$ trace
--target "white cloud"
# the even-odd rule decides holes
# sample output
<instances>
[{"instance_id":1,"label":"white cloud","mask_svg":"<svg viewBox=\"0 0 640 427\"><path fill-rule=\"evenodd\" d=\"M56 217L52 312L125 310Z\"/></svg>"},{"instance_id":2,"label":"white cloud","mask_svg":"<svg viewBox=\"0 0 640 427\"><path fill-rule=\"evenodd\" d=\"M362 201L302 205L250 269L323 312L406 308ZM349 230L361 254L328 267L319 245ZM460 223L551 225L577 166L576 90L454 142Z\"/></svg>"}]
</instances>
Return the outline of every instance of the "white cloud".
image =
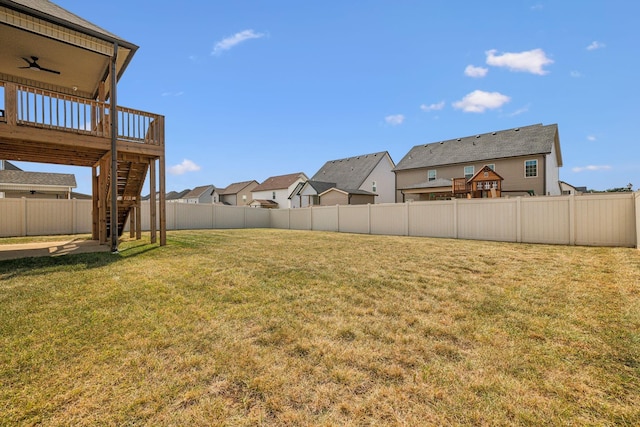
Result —
<instances>
[{"instance_id":1,"label":"white cloud","mask_svg":"<svg viewBox=\"0 0 640 427\"><path fill-rule=\"evenodd\" d=\"M453 103L453 107L457 109L461 109L465 112L470 112L481 113L488 109L495 109L510 101L511 98L498 92L487 92L479 90L476 90L466 95L462 100Z\"/></svg>"},{"instance_id":2,"label":"white cloud","mask_svg":"<svg viewBox=\"0 0 640 427\"><path fill-rule=\"evenodd\" d=\"M570 72L570 76L574 78L578 78L582 77L582 74L578 71L575 70Z\"/></svg>"},{"instance_id":3,"label":"white cloud","mask_svg":"<svg viewBox=\"0 0 640 427\"><path fill-rule=\"evenodd\" d=\"M531 7L530 9L534 11L541 10L542 10L544 6L541 4L536 4L532 6Z\"/></svg>"},{"instance_id":4,"label":"white cloud","mask_svg":"<svg viewBox=\"0 0 640 427\"><path fill-rule=\"evenodd\" d=\"M529 111L529 106L531 105L527 105L509 114L510 117L514 117L527 112Z\"/></svg>"},{"instance_id":5,"label":"white cloud","mask_svg":"<svg viewBox=\"0 0 640 427\"><path fill-rule=\"evenodd\" d=\"M168 168L168 172L173 175L181 175L187 172L199 171L202 168L191 160L185 159L180 164L172 166Z\"/></svg>"},{"instance_id":6,"label":"white cloud","mask_svg":"<svg viewBox=\"0 0 640 427\"><path fill-rule=\"evenodd\" d=\"M182 91L178 91L180 92L164 92L160 95L163 97L169 97L167 96L177 97L181 96L185 93Z\"/></svg>"},{"instance_id":7,"label":"white cloud","mask_svg":"<svg viewBox=\"0 0 640 427\"><path fill-rule=\"evenodd\" d=\"M441 110L443 109L445 105L445 101L441 101L441 102L428 105L424 104L423 103L420 107L422 111L428 112L432 111Z\"/></svg>"},{"instance_id":8,"label":"white cloud","mask_svg":"<svg viewBox=\"0 0 640 427\"><path fill-rule=\"evenodd\" d=\"M393 126L399 125L403 123L405 119L405 116L401 114L396 114L398 115L390 115L385 117L385 122Z\"/></svg>"},{"instance_id":9,"label":"white cloud","mask_svg":"<svg viewBox=\"0 0 640 427\"><path fill-rule=\"evenodd\" d=\"M250 29L239 32L220 41L216 43L211 54L214 55L220 55L223 51L228 50L243 42L247 40L254 39L258 39L263 37L266 35L263 33L256 33L254 30Z\"/></svg>"},{"instance_id":10,"label":"white cloud","mask_svg":"<svg viewBox=\"0 0 640 427\"><path fill-rule=\"evenodd\" d=\"M607 46L603 43L597 41L593 41L590 45L585 48L588 50L595 50L600 49L605 47Z\"/></svg>"},{"instance_id":11,"label":"white cloud","mask_svg":"<svg viewBox=\"0 0 640 427\"><path fill-rule=\"evenodd\" d=\"M488 72L488 68L480 67L476 67L472 65L468 65L465 69L464 73L466 76L479 78L484 77L485 77Z\"/></svg>"},{"instance_id":12,"label":"white cloud","mask_svg":"<svg viewBox=\"0 0 640 427\"><path fill-rule=\"evenodd\" d=\"M493 49L485 52L487 56L486 63L493 66L500 67L505 67L512 71L528 72L534 74L543 75L549 72L542 67L553 63L554 61L546 56L545 52L541 49L537 49L516 53L505 53L500 55L496 55L497 50Z\"/></svg>"},{"instance_id":13,"label":"white cloud","mask_svg":"<svg viewBox=\"0 0 640 427\"><path fill-rule=\"evenodd\" d=\"M610 170L612 166L606 165L587 165L589 166L580 167L576 167L572 168L572 171L577 173L585 171L597 171Z\"/></svg>"},{"instance_id":14,"label":"white cloud","mask_svg":"<svg viewBox=\"0 0 640 427\"><path fill-rule=\"evenodd\" d=\"M592 141L596 141L596 136L592 135L588 135L587 138L587 140Z\"/></svg>"}]
</instances>

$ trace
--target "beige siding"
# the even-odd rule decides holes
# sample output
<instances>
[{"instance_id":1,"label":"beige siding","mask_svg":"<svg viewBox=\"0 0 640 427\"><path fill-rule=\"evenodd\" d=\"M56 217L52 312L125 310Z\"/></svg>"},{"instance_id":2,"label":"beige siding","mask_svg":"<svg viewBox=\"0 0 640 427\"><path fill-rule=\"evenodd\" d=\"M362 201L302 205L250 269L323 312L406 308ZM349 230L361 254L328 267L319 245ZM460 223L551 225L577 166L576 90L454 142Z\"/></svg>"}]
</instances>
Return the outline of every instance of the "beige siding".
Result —
<instances>
[{"instance_id":1,"label":"beige siding","mask_svg":"<svg viewBox=\"0 0 640 427\"><path fill-rule=\"evenodd\" d=\"M427 182L427 170L435 169L437 178L451 179L464 177L464 167L469 166L474 166L474 174L487 164L495 164L495 170L504 180L502 184L503 196L509 195L514 196L523 195L527 191L532 190L537 195L545 195L545 185L544 160L545 156L540 155L487 161L446 166L434 168L426 168L397 171L397 188L401 189L412 185ZM524 165L526 160L538 160L538 176L534 178L526 178ZM398 194L398 202L402 202L402 194L399 189Z\"/></svg>"},{"instance_id":2,"label":"beige siding","mask_svg":"<svg viewBox=\"0 0 640 427\"><path fill-rule=\"evenodd\" d=\"M320 197L320 205L323 206L348 205L348 195L342 192L333 190L335 191L330 191Z\"/></svg>"},{"instance_id":3,"label":"beige siding","mask_svg":"<svg viewBox=\"0 0 640 427\"><path fill-rule=\"evenodd\" d=\"M353 205L360 205L371 204L375 203L375 199L374 196L356 194L352 195L351 196L351 197L348 203L348 204Z\"/></svg>"}]
</instances>

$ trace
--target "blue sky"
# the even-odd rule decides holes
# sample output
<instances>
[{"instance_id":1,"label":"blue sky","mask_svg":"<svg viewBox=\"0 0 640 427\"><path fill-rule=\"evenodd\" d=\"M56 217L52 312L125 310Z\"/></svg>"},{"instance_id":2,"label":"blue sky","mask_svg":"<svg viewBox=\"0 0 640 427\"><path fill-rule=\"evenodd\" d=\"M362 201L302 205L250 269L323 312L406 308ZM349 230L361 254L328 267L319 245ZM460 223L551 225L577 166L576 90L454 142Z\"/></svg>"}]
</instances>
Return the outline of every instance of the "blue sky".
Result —
<instances>
[{"instance_id":1,"label":"blue sky","mask_svg":"<svg viewBox=\"0 0 640 427\"><path fill-rule=\"evenodd\" d=\"M119 84L118 104L166 116L167 191L209 184L225 188L229 183L303 171L311 177L327 160L387 150L397 164L414 145L539 123L558 123L563 161L560 177L571 184L599 190L633 184L634 191L640 187L639 99L640 31L636 22L640 12L640 3L616 0L570 2L562 1L361 0L357 1L230 0L169 2L144 0L100 2L73 0L54 0L57 4L140 47ZM90 169L21 164L27 170L71 171L76 174L79 192L90 193Z\"/></svg>"}]
</instances>

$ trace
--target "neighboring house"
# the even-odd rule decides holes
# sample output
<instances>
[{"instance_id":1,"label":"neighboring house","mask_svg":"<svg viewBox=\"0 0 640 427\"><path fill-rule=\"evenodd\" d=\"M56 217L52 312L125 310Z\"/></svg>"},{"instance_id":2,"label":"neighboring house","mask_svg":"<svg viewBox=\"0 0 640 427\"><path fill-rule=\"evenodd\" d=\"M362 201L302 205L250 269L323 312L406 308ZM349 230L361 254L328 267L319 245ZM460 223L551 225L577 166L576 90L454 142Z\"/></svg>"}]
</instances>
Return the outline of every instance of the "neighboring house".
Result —
<instances>
[{"instance_id":1,"label":"neighboring house","mask_svg":"<svg viewBox=\"0 0 640 427\"><path fill-rule=\"evenodd\" d=\"M218 202L228 205L239 206L247 206L252 199L251 191L260 184L254 180L240 182L233 183L223 189L217 189L219 196Z\"/></svg>"},{"instance_id":2,"label":"neighboring house","mask_svg":"<svg viewBox=\"0 0 640 427\"><path fill-rule=\"evenodd\" d=\"M251 193L252 197L252 201L269 201L277 203L278 208L291 208L291 201L289 197L293 190L299 183L307 181L308 177L302 172L290 174L270 177L261 184L255 187Z\"/></svg>"},{"instance_id":3,"label":"neighboring house","mask_svg":"<svg viewBox=\"0 0 640 427\"><path fill-rule=\"evenodd\" d=\"M292 207L304 207L314 205L357 204L378 203L395 203L395 176L393 172L395 165L388 152L381 152L328 161L320 169L307 183L302 185L291 194Z\"/></svg>"},{"instance_id":4,"label":"neighboring house","mask_svg":"<svg viewBox=\"0 0 640 427\"><path fill-rule=\"evenodd\" d=\"M583 186L581 187L575 187L563 181L559 181L562 196L563 195L579 195L587 192L587 188Z\"/></svg>"},{"instance_id":5,"label":"neighboring house","mask_svg":"<svg viewBox=\"0 0 640 427\"><path fill-rule=\"evenodd\" d=\"M528 126L504 130L416 146L409 151L394 169L396 176L396 201L401 202L409 200L429 200L454 196L453 185L454 180L464 178L469 182L483 167L487 166L501 177L501 195L561 195L559 180L559 168L563 165L557 124L547 125L537 124Z\"/></svg>"},{"instance_id":6,"label":"neighboring house","mask_svg":"<svg viewBox=\"0 0 640 427\"><path fill-rule=\"evenodd\" d=\"M23 198L72 199L72 189L77 187L75 175L71 174L36 172L26 172L6 160L0 160L0 198Z\"/></svg>"},{"instance_id":7,"label":"neighboring house","mask_svg":"<svg viewBox=\"0 0 640 427\"><path fill-rule=\"evenodd\" d=\"M184 195L185 195L191 191L190 189L185 189L179 192L173 191L171 191L167 193L165 198L166 202L176 203L180 201ZM147 200L151 197L148 195L143 199ZM159 199L159 194L160 193L156 194L156 199Z\"/></svg>"},{"instance_id":8,"label":"neighboring house","mask_svg":"<svg viewBox=\"0 0 640 427\"><path fill-rule=\"evenodd\" d=\"M184 195L177 201L181 203L200 204L209 204L213 203L213 194L216 188L212 185L205 185L194 188Z\"/></svg>"}]
</instances>

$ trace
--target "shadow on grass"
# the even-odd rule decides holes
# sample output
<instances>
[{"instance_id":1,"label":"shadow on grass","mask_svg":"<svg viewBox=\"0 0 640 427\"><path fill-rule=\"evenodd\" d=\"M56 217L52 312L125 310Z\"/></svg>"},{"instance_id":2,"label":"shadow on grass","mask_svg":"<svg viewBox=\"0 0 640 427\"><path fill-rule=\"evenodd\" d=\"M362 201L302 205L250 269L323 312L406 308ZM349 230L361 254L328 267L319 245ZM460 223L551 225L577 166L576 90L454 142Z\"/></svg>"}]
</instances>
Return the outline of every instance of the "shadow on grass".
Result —
<instances>
[{"instance_id":1,"label":"shadow on grass","mask_svg":"<svg viewBox=\"0 0 640 427\"><path fill-rule=\"evenodd\" d=\"M54 270L64 269L79 270L84 270L104 267L124 260L128 258L139 256L159 248L158 244L152 244L143 241L127 242L117 253L105 252L92 252L86 253L68 254L61 256L41 256L15 259L0 261L0 282L21 276L33 276L47 274Z\"/></svg>"}]
</instances>

